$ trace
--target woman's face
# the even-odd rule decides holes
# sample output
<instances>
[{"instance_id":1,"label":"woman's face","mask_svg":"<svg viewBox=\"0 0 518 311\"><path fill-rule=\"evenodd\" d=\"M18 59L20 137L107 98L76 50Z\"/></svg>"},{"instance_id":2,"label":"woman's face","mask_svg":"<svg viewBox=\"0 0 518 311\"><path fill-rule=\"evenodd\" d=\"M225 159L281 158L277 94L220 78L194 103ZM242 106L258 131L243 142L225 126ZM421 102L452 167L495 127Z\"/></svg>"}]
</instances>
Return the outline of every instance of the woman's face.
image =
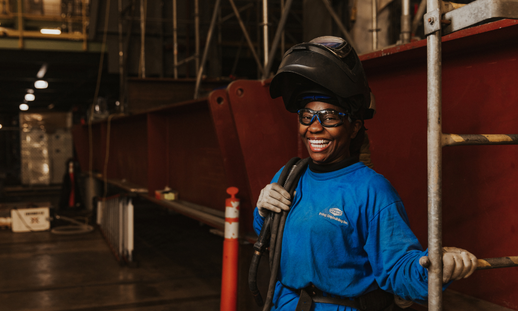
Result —
<instances>
[{"instance_id":1,"label":"woman's face","mask_svg":"<svg viewBox=\"0 0 518 311\"><path fill-rule=\"evenodd\" d=\"M317 119L310 125L304 125L299 123L299 132L306 146L310 156L314 163L319 164L331 164L336 163L350 156L349 147L351 139L354 138L361 127L361 121L357 120L350 123L346 117L342 125L335 127L323 127ZM345 112L342 108L323 102L310 102L304 107L317 111L325 109L332 109L341 112Z\"/></svg>"}]
</instances>

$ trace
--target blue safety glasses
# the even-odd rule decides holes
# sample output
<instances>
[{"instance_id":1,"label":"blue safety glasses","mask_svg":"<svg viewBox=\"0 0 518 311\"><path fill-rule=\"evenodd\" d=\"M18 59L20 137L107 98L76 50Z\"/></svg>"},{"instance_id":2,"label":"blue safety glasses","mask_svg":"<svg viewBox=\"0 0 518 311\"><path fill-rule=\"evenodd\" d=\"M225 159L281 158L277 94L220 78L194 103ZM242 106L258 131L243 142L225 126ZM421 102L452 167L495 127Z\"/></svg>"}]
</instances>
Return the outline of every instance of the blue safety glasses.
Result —
<instances>
[{"instance_id":1,"label":"blue safety glasses","mask_svg":"<svg viewBox=\"0 0 518 311\"><path fill-rule=\"evenodd\" d=\"M344 118L348 115L345 113L339 112L335 110L331 109L327 109L316 111L311 109L305 108L298 110L299 120L300 124L308 126L312 124L316 118L323 127L336 127L342 125L344 122Z\"/></svg>"}]
</instances>

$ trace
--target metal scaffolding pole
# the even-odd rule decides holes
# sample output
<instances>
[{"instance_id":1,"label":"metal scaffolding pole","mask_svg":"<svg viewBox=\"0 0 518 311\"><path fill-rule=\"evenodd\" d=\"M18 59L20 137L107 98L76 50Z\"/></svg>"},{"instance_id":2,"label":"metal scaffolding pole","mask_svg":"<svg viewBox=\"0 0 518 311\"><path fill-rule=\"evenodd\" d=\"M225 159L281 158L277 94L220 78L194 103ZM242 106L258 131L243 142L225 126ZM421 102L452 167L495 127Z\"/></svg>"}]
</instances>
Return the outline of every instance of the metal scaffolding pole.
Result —
<instances>
[{"instance_id":1,"label":"metal scaffolding pole","mask_svg":"<svg viewBox=\"0 0 518 311\"><path fill-rule=\"evenodd\" d=\"M178 77L178 45L177 30L178 32L177 25L177 0L173 0L172 4L173 32L173 62L174 78L177 79Z\"/></svg>"},{"instance_id":2,"label":"metal scaffolding pole","mask_svg":"<svg viewBox=\"0 0 518 311\"><path fill-rule=\"evenodd\" d=\"M285 49L285 32L283 28L281 35L281 56L283 56ZM284 13L285 9L286 11L285 1L283 0L281 0L281 11L283 15Z\"/></svg>"},{"instance_id":3,"label":"metal scaffolding pole","mask_svg":"<svg viewBox=\"0 0 518 311\"><path fill-rule=\"evenodd\" d=\"M371 3L372 26L372 50L374 51L378 49L378 32L377 13L377 0L372 0Z\"/></svg>"},{"instance_id":4,"label":"metal scaffolding pole","mask_svg":"<svg viewBox=\"0 0 518 311\"><path fill-rule=\"evenodd\" d=\"M125 79L124 74L124 54L123 31L123 11L122 0L118 0L118 13L119 17L118 22L118 37L119 59L119 91L120 95L119 96L120 106L124 111L124 88L125 90L124 83Z\"/></svg>"},{"instance_id":5,"label":"metal scaffolding pole","mask_svg":"<svg viewBox=\"0 0 518 311\"><path fill-rule=\"evenodd\" d=\"M345 38L352 47L356 49L356 45L354 41L346 29L338 16L334 11L329 1L330 0L322 0L322 1L326 7L326 8L341 31Z\"/></svg>"},{"instance_id":6,"label":"metal scaffolding pole","mask_svg":"<svg viewBox=\"0 0 518 311\"><path fill-rule=\"evenodd\" d=\"M141 17L140 21L141 31L141 45L140 64L139 71L141 79L146 77L145 68L145 38L146 16L146 12L147 0L141 0L140 3L140 13Z\"/></svg>"},{"instance_id":7,"label":"metal scaffolding pole","mask_svg":"<svg viewBox=\"0 0 518 311\"><path fill-rule=\"evenodd\" d=\"M199 0L195 0L195 14L194 12L195 18L195 67L197 73L200 69L200 29L199 8Z\"/></svg>"},{"instance_id":8,"label":"metal scaffolding pole","mask_svg":"<svg viewBox=\"0 0 518 311\"><path fill-rule=\"evenodd\" d=\"M240 26L248 44L250 50L256 62L259 69L260 73L264 73L264 69L255 50L254 46L249 36L245 26L241 18L238 10L233 0L229 0L230 3L233 9L235 15L238 20Z\"/></svg>"},{"instance_id":9,"label":"metal scaffolding pole","mask_svg":"<svg viewBox=\"0 0 518 311\"><path fill-rule=\"evenodd\" d=\"M441 48L440 7L439 0L427 0L428 13L425 16L426 31L427 37L427 101L428 117L427 136L428 158L427 162L428 170L428 244L430 264L428 268L428 307L430 311L438 311L442 310L442 278L443 274L442 257L442 140L441 98L442 94L441 62Z\"/></svg>"},{"instance_id":10,"label":"metal scaffolding pole","mask_svg":"<svg viewBox=\"0 0 518 311\"><path fill-rule=\"evenodd\" d=\"M419 23L422 19L422 17L426 9L426 4L427 0L421 0L421 2L419 6L416 14L414 17L411 28L411 33L414 34L415 34L419 25Z\"/></svg>"},{"instance_id":11,"label":"metal scaffolding pole","mask_svg":"<svg viewBox=\"0 0 518 311\"><path fill-rule=\"evenodd\" d=\"M87 30L88 26L87 17L87 13L86 8L87 10L87 5L85 0L81 0L82 12L82 24L83 44L83 51L86 51L88 47L88 37Z\"/></svg>"},{"instance_id":12,"label":"metal scaffolding pole","mask_svg":"<svg viewBox=\"0 0 518 311\"><path fill-rule=\"evenodd\" d=\"M403 44L408 43L410 42L411 36L411 25L410 4L410 0L402 0L402 5L401 26L401 31L400 38Z\"/></svg>"},{"instance_id":13,"label":"metal scaffolding pole","mask_svg":"<svg viewBox=\"0 0 518 311\"><path fill-rule=\"evenodd\" d=\"M268 59L265 64L265 69L262 78L267 79L271 69L274 56L275 56L275 52L282 37L284 30L286 22L293 0L287 0L286 6L283 8L281 19L280 19L272 45Z\"/></svg>"},{"instance_id":14,"label":"metal scaffolding pole","mask_svg":"<svg viewBox=\"0 0 518 311\"><path fill-rule=\"evenodd\" d=\"M217 0L214 8L211 22L207 36L204 50L203 55L201 62L201 65L197 73L197 77L194 96L194 99L197 99L199 96L199 90L202 77L203 73L203 69L205 64L212 36L218 15L221 0Z\"/></svg>"},{"instance_id":15,"label":"metal scaffolding pole","mask_svg":"<svg viewBox=\"0 0 518 311\"><path fill-rule=\"evenodd\" d=\"M268 62L268 4L268 0L262 0L263 8L263 40L264 66L265 68ZM266 75L266 70L264 74L263 72L263 77L265 73Z\"/></svg>"},{"instance_id":16,"label":"metal scaffolding pole","mask_svg":"<svg viewBox=\"0 0 518 311\"><path fill-rule=\"evenodd\" d=\"M23 7L22 0L18 0L17 2L18 20L19 41L19 47L21 50L24 46L24 42L23 38L24 28L23 11Z\"/></svg>"}]
</instances>

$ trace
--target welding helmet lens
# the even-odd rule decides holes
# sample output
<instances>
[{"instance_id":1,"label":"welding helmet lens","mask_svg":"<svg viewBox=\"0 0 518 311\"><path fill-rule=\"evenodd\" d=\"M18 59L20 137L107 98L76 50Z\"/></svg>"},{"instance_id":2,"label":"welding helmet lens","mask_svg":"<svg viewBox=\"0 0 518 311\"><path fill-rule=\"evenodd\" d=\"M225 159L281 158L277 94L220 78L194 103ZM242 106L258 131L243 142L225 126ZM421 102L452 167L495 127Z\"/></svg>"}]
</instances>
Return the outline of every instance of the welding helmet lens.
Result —
<instances>
[{"instance_id":1,"label":"welding helmet lens","mask_svg":"<svg viewBox=\"0 0 518 311\"><path fill-rule=\"evenodd\" d=\"M342 59L346 57L351 52L352 48L350 44L346 41L340 37L328 36L323 36L314 39L309 42L310 43L321 45L338 57Z\"/></svg>"}]
</instances>

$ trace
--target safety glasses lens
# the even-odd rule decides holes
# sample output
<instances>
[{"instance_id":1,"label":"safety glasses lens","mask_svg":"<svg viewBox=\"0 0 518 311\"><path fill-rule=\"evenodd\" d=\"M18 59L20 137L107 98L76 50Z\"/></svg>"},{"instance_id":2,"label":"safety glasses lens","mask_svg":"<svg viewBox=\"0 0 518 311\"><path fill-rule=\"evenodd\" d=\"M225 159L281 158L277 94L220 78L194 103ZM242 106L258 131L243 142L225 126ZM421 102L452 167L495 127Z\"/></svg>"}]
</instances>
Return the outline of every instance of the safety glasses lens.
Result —
<instances>
[{"instance_id":1,"label":"safety glasses lens","mask_svg":"<svg viewBox=\"0 0 518 311\"><path fill-rule=\"evenodd\" d=\"M326 110L314 111L310 109L302 109L298 111L299 115L299 120L301 124L306 125L311 125L317 117L322 126L327 127L325 126L331 127L341 125L343 122L343 118L346 114L333 110Z\"/></svg>"}]
</instances>

